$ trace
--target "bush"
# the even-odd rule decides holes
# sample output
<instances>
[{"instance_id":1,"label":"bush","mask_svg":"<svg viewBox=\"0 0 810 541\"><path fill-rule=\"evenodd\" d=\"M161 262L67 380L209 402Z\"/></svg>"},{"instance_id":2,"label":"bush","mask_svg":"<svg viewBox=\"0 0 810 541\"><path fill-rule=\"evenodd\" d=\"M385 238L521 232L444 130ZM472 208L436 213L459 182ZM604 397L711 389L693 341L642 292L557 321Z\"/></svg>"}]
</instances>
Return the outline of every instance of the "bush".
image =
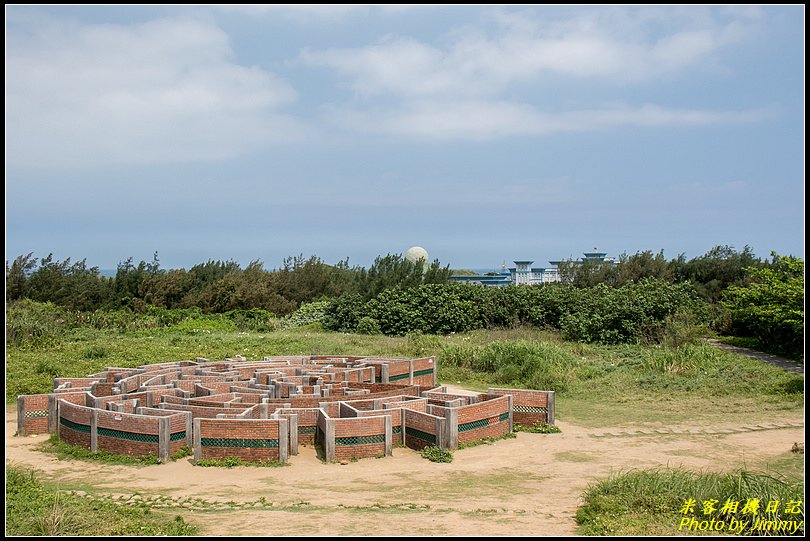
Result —
<instances>
[{"instance_id":1,"label":"bush","mask_svg":"<svg viewBox=\"0 0 810 541\"><path fill-rule=\"evenodd\" d=\"M300 308L282 320L281 324L282 328L296 328L323 322L326 309L330 302L329 300L323 300L302 304Z\"/></svg>"},{"instance_id":2,"label":"bush","mask_svg":"<svg viewBox=\"0 0 810 541\"><path fill-rule=\"evenodd\" d=\"M357 325L356 332L360 334L374 335L382 333L381 328L379 322L375 319L367 316L363 316L359 321Z\"/></svg>"},{"instance_id":3,"label":"bush","mask_svg":"<svg viewBox=\"0 0 810 541\"><path fill-rule=\"evenodd\" d=\"M606 344L629 343L657 343L664 337L667 319L680 312L689 311L698 311L702 304L690 284L670 284L664 281L655 279L645 279L635 283L631 283L619 288L612 288L602 283L588 290L588 295L580 298L579 303L561 318L560 327L566 339L587 342L597 342Z\"/></svg>"},{"instance_id":4,"label":"bush","mask_svg":"<svg viewBox=\"0 0 810 541\"><path fill-rule=\"evenodd\" d=\"M728 287L723 296L723 303L731 312L731 326L734 333L743 336L754 336L769 350L780 351L793 356L802 355L804 348L804 265L802 259L774 254L772 266L760 269L751 267L746 271L752 282L748 287Z\"/></svg>"},{"instance_id":5,"label":"bush","mask_svg":"<svg viewBox=\"0 0 810 541\"><path fill-rule=\"evenodd\" d=\"M326 329L341 332L355 332L358 326L360 319L365 316L365 301L362 295L358 294L345 294L331 300L324 310L323 324Z\"/></svg>"},{"instance_id":6,"label":"bush","mask_svg":"<svg viewBox=\"0 0 810 541\"><path fill-rule=\"evenodd\" d=\"M505 288L486 288L464 284L428 284L408 289L388 289L365 303L359 295L347 295L331 301L325 309L323 321L326 328L343 332L357 332L361 320L368 317L376 321L382 333L389 335L406 335L416 332L427 334L443 334L458 333L481 328L512 327L524 324L561 329L567 338L577 341L607 343L658 342L665 338L673 342L689 342L708 319L708 312L689 284L670 284L662 280L646 279L616 289L603 284L587 289L554 284L534 287L516 286ZM376 330L376 326L365 320L365 330Z\"/></svg>"},{"instance_id":7,"label":"bush","mask_svg":"<svg viewBox=\"0 0 810 541\"><path fill-rule=\"evenodd\" d=\"M278 326L278 321L273 313L259 308L254 308L246 310L232 310L225 313L224 317L233 322L237 329L241 331L246 331L267 332L275 330Z\"/></svg>"},{"instance_id":8,"label":"bush","mask_svg":"<svg viewBox=\"0 0 810 541\"><path fill-rule=\"evenodd\" d=\"M555 425L553 425L546 423L537 423L529 426L525 426L518 424L514 424L513 429L516 432L538 433L542 434L546 434L561 433L561 429Z\"/></svg>"},{"instance_id":9,"label":"bush","mask_svg":"<svg viewBox=\"0 0 810 541\"><path fill-rule=\"evenodd\" d=\"M421 452L422 457L431 461L431 462L446 463L450 463L453 459L453 455L451 451L432 445L423 448Z\"/></svg>"}]
</instances>

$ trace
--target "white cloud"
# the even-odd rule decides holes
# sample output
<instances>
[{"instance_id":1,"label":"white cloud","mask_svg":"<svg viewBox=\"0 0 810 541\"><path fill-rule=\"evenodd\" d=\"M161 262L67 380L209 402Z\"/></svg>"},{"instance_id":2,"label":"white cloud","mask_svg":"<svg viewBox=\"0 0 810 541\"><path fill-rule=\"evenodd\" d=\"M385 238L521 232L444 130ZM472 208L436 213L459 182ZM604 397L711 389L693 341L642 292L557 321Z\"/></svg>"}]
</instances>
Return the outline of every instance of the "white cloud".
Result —
<instances>
[{"instance_id":1,"label":"white cloud","mask_svg":"<svg viewBox=\"0 0 810 541\"><path fill-rule=\"evenodd\" d=\"M296 91L285 81L263 69L235 64L227 35L215 25L197 20L165 19L134 25L88 24L30 16L11 23L7 38L6 65L6 107L7 159L11 164L70 165L171 162L229 158L296 136L302 129L299 123L279 110L296 99Z\"/></svg>"},{"instance_id":2,"label":"white cloud","mask_svg":"<svg viewBox=\"0 0 810 541\"><path fill-rule=\"evenodd\" d=\"M482 27L460 27L447 35L444 46L428 44L409 37L386 36L376 44L355 48L334 48L322 50L303 50L298 59L305 64L330 68L351 79L351 87L359 95L391 94L396 96L415 97L462 95L494 95L514 84L552 76L560 76L622 83L641 82L675 74L688 68L700 67L724 47L743 38L752 24L752 16L730 16L720 21L708 11L698 8L688 11L655 9L627 10L617 9L580 11L581 15L563 19L541 20L536 12L516 12L496 11L491 18L496 28L488 32Z\"/></svg>"},{"instance_id":3,"label":"white cloud","mask_svg":"<svg viewBox=\"0 0 810 541\"><path fill-rule=\"evenodd\" d=\"M752 9L741 13L700 8L652 8L636 9L613 8L569 11L553 16L542 9L495 9L479 25L455 28L433 44L406 36L386 35L374 44L354 48L304 49L297 57L301 64L333 69L355 93L350 103L332 104L326 114L336 127L366 132L442 140L489 140L511 136L535 136L606 129L625 126L693 126L754 121L774 114L770 108L735 111L720 111L652 104L585 105L581 103L571 110L556 109L537 92L529 98L515 98L515 88L523 95L540 81L548 88L562 81L575 85L641 86L654 81L716 69L718 54L725 48L745 38L759 22L762 13Z\"/></svg>"},{"instance_id":4,"label":"white cloud","mask_svg":"<svg viewBox=\"0 0 810 541\"><path fill-rule=\"evenodd\" d=\"M744 111L714 111L668 108L650 104L638 106L616 106L558 112L545 112L526 104L487 100L443 101L429 100L411 103L399 109L394 108L382 110L334 109L327 116L336 127L364 132L411 137L421 139L483 141L512 136L539 136L600 130L627 126L646 127L669 126L694 126L750 122L773 116L775 107Z\"/></svg>"}]
</instances>

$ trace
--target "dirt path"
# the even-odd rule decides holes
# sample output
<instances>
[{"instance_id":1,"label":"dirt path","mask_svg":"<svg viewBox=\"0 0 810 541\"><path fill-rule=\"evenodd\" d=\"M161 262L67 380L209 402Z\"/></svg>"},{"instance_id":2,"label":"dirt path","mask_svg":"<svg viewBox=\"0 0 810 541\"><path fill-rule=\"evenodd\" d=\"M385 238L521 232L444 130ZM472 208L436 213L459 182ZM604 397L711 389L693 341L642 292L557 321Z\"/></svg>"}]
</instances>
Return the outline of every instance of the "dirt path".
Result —
<instances>
[{"instance_id":1,"label":"dirt path","mask_svg":"<svg viewBox=\"0 0 810 541\"><path fill-rule=\"evenodd\" d=\"M804 376L804 363L770 354L723 343L715 339L707 339L706 342L715 347L752 358L777 366L785 370L799 374Z\"/></svg>"},{"instance_id":2,"label":"dirt path","mask_svg":"<svg viewBox=\"0 0 810 541\"><path fill-rule=\"evenodd\" d=\"M450 535L454 536L513 535L575 535L574 515L587 484L616 472L637 468L685 466L692 469L728 470L786 455L794 442L804 442L802 418L779 420L796 424L784 428L750 427L712 427L709 432L726 429L731 433L688 433L689 427L680 427L685 433L629 433L627 427L594 431L558 421L562 434L545 435L521 433L512 439L456 451L452 464L431 463L409 449L395 448L393 457L361 460L344 465L319 463L312 448L303 447L287 468L195 468L188 459L156 466L111 466L78 461L59 461L34 449L48 436L15 437L16 412L13 406L6 406L6 460L33 467L64 483L64 488L131 498L162 497L153 507L170 506L171 511L200 526L203 535Z\"/></svg>"}]
</instances>

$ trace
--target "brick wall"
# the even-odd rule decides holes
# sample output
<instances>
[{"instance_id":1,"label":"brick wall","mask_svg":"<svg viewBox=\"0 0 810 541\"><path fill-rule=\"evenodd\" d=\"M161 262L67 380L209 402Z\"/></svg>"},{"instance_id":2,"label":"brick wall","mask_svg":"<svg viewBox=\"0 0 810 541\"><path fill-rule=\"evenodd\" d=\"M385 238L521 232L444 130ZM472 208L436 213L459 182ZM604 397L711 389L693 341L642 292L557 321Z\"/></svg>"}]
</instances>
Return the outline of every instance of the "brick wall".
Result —
<instances>
[{"instance_id":1,"label":"brick wall","mask_svg":"<svg viewBox=\"0 0 810 541\"><path fill-rule=\"evenodd\" d=\"M97 450L118 454L134 456L145 456L152 455L159 456L159 434L160 418L152 416L139 415L100 410L96 410L97 428Z\"/></svg>"},{"instance_id":2,"label":"brick wall","mask_svg":"<svg viewBox=\"0 0 810 541\"><path fill-rule=\"evenodd\" d=\"M388 382L394 384L410 384L410 361L406 360L394 361L388 363L389 368L388 375Z\"/></svg>"},{"instance_id":3,"label":"brick wall","mask_svg":"<svg viewBox=\"0 0 810 541\"><path fill-rule=\"evenodd\" d=\"M54 378L54 388L66 383L70 383L70 388L74 389L89 388L94 383L102 380L105 378L93 377L87 377L83 378Z\"/></svg>"},{"instance_id":4,"label":"brick wall","mask_svg":"<svg viewBox=\"0 0 810 541\"><path fill-rule=\"evenodd\" d=\"M58 434L60 439L70 444L84 447L89 449L91 446L91 418L92 408L74 404L61 400L59 404Z\"/></svg>"},{"instance_id":5,"label":"brick wall","mask_svg":"<svg viewBox=\"0 0 810 541\"><path fill-rule=\"evenodd\" d=\"M378 410L362 411L358 412L358 416L363 417L387 415L391 417L392 444L404 444L403 420L404 416L403 412L401 408L392 408L390 409Z\"/></svg>"},{"instance_id":6,"label":"brick wall","mask_svg":"<svg viewBox=\"0 0 810 541\"><path fill-rule=\"evenodd\" d=\"M269 460L286 462L288 445L287 419L245 419L235 420L205 419L200 418L194 420L194 443L195 459L224 459L232 456L247 461Z\"/></svg>"},{"instance_id":7,"label":"brick wall","mask_svg":"<svg viewBox=\"0 0 810 541\"><path fill-rule=\"evenodd\" d=\"M440 445L443 443L442 430L444 419L431 415L408 409L403 409L404 428L405 436L405 445L410 448L420 450L424 447L431 445Z\"/></svg>"},{"instance_id":8,"label":"brick wall","mask_svg":"<svg viewBox=\"0 0 810 541\"><path fill-rule=\"evenodd\" d=\"M390 408L403 408L421 412L426 413L427 401L426 399L420 399L405 400L386 402L382 403L385 409Z\"/></svg>"},{"instance_id":9,"label":"brick wall","mask_svg":"<svg viewBox=\"0 0 810 541\"><path fill-rule=\"evenodd\" d=\"M490 437L498 437L510 432L510 400L508 396L502 396L493 399L457 408L458 443L468 443Z\"/></svg>"},{"instance_id":10,"label":"brick wall","mask_svg":"<svg viewBox=\"0 0 810 541\"><path fill-rule=\"evenodd\" d=\"M296 414L298 418L298 443L304 445L315 445L315 438L317 427L319 408L298 409L294 408L285 408L277 410L281 413L286 414Z\"/></svg>"},{"instance_id":11,"label":"brick wall","mask_svg":"<svg viewBox=\"0 0 810 541\"><path fill-rule=\"evenodd\" d=\"M335 459L340 460L345 460L353 458L367 458L386 454L386 439L391 440L391 434L386 434L386 416L377 416L373 417L365 417L334 419Z\"/></svg>"},{"instance_id":12,"label":"brick wall","mask_svg":"<svg viewBox=\"0 0 810 541\"><path fill-rule=\"evenodd\" d=\"M25 436L31 434L48 433L49 403L48 394L37 394L35 395L23 395L17 397L17 418L18 424L17 429L18 435Z\"/></svg>"},{"instance_id":13,"label":"brick wall","mask_svg":"<svg viewBox=\"0 0 810 541\"><path fill-rule=\"evenodd\" d=\"M109 396L113 394L113 388L117 387L117 384L108 382L98 382L91 385L90 390L94 396L99 397L105 396Z\"/></svg>"},{"instance_id":14,"label":"brick wall","mask_svg":"<svg viewBox=\"0 0 810 541\"><path fill-rule=\"evenodd\" d=\"M436 362L434 357L427 357L413 360L413 384L432 387L436 385Z\"/></svg>"},{"instance_id":15,"label":"brick wall","mask_svg":"<svg viewBox=\"0 0 810 541\"><path fill-rule=\"evenodd\" d=\"M213 406L221 406L226 403L231 401L239 396L236 393L228 392L226 393L222 393L201 397L197 397L189 399L188 404L190 405Z\"/></svg>"},{"instance_id":16,"label":"brick wall","mask_svg":"<svg viewBox=\"0 0 810 541\"><path fill-rule=\"evenodd\" d=\"M554 415L555 395L554 391L541 391L518 389L491 388L487 390L489 395L497 396L510 395L513 397L513 419L515 423L527 426L539 423L543 423L554 424Z\"/></svg>"},{"instance_id":17,"label":"brick wall","mask_svg":"<svg viewBox=\"0 0 810 541\"><path fill-rule=\"evenodd\" d=\"M214 418L219 414L224 414L237 415L248 408L231 408L217 407L195 406L183 404L171 403L162 403L157 406L162 409L166 409L178 411L189 411L194 419L201 418Z\"/></svg>"}]
</instances>

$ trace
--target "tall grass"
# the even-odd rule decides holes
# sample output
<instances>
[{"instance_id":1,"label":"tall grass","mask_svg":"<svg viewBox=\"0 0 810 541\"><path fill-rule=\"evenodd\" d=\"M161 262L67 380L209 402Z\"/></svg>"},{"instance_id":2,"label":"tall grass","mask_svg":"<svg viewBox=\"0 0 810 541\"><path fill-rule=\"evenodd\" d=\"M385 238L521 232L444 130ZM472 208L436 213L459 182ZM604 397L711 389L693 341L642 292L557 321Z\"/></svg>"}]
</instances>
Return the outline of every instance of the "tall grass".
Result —
<instances>
[{"instance_id":1,"label":"tall grass","mask_svg":"<svg viewBox=\"0 0 810 541\"><path fill-rule=\"evenodd\" d=\"M583 496L585 504L577 511L576 519L582 533L588 535L684 535L690 532L678 529L681 518L693 517L700 521L714 518L728 525L731 519L783 521L804 521L803 503L799 514L787 514L786 502L803 500L804 488L803 480L741 470L730 473L700 473L679 469L645 470L620 473L590 486ZM742 513L744 504L756 498L762 504L757 516ZM703 501L716 500L717 511L703 516ZM735 513L721 511L726 500L741 502ZM686 514L681 512L687 500L696 500L694 511ZM741 535L762 535L768 532L755 533L750 522ZM775 511L766 512L767 502L780 502ZM796 535L804 535L803 525ZM729 531L721 531L720 534L728 535Z\"/></svg>"}]
</instances>

